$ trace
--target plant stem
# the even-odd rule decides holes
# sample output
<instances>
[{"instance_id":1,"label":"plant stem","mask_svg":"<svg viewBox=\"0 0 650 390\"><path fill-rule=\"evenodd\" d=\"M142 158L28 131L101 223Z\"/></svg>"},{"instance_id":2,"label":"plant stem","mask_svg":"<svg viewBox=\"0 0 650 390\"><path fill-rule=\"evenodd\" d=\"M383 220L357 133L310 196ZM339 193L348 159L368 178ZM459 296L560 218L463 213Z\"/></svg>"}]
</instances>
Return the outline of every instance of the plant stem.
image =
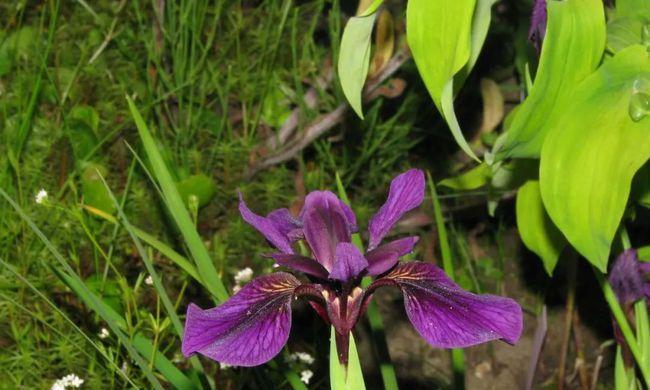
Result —
<instances>
[{"instance_id":1,"label":"plant stem","mask_svg":"<svg viewBox=\"0 0 650 390\"><path fill-rule=\"evenodd\" d=\"M650 367L643 364L643 358L636 339L632 330L614 292L611 286L607 281L602 273L598 269L594 268L595 275L600 285L606 300L615 319L618 324L625 339L638 365L639 370L641 373L646 385L650 385Z\"/></svg>"}]
</instances>

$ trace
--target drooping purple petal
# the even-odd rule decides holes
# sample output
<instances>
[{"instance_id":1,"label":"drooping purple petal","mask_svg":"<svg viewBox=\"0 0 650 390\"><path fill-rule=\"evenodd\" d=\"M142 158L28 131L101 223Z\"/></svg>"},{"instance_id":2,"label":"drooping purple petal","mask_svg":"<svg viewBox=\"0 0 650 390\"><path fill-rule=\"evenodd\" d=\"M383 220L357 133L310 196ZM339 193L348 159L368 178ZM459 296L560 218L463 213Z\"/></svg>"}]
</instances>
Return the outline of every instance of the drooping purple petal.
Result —
<instances>
[{"instance_id":1,"label":"drooping purple petal","mask_svg":"<svg viewBox=\"0 0 650 390\"><path fill-rule=\"evenodd\" d=\"M624 304L632 303L643 298L645 294L641 268L640 268L636 249L628 249L621 253L616 260L609 274L609 281L620 302Z\"/></svg>"},{"instance_id":2,"label":"drooping purple petal","mask_svg":"<svg viewBox=\"0 0 650 390\"><path fill-rule=\"evenodd\" d=\"M531 17L531 21L530 26L528 37L529 41L534 45L538 52L540 51L543 40L545 36L547 21L547 5L546 0L535 0Z\"/></svg>"},{"instance_id":3,"label":"drooping purple petal","mask_svg":"<svg viewBox=\"0 0 650 390\"><path fill-rule=\"evenodd\" d=\"M328 279L328 271L320 264L313 259L301 255L281 254L270 254L270 256L280 265L288 267L297 271L323 279Z\"/></svg>"},{"instance_id":4,"label":"drooping purple petal","mask_svg":"<svg viewBox=\"0 0 650 390\"><path fill-rule=\"evenodd\" d=\"M245 286L240 291L218 307L204 310L191 303L188 308L182 345L182 351L185 357L197 352L217 361L236 366L255 366L266 362L278 354L287 341L291 325L291 303L294 290L301 283L291 274L281 272L260 277L255 279Z\"/></svg>"},{"instance_id":5,"label":"drooping purple petal","mask_svg":"<svg viewBox=\"0 0 650 390\"><path fill-rule=\"evenodd\" d=\"M413 251L415 245L420 238L416 236L412 236L392 241L386 244L381 245L375 249L366 253L365 257L369 264L367 270L368 274L374 276L382 274L392 268L398 261L399 257L403 256Z\"/></svg>"},{"instance_id":6,"label":"drooping purple petal","mask_svg":"<svg viewBox=\"0 0 650 390\"><path fill-rule=\"evenodd\" d=\"M645 298L650 306L650 262L639 261L639 267L641 274L641 276L644 281L644 285L643 289ZM638 251L637 254L638 256Z\"/></svg>"},{"instance_id":7,"label":"drooping purple petal","mask_svg":"<svg viewBox=\"0 0 650 390\"><path fill-rule=\"evenodd\" d=\"M293 231L300 228L300 222L292 217L287 209L279 209L272 212L265 218L252 212L247 206L244 201L241 193L239 193L240 202L239 203L239 210L243 219L257 230L274 246L283 253L293 254L293 250L291 246L292 240L289 236Z\"/></svg>"},{"instance_id":8,"label":"drooping purple petal","mask_svg":"<svg viewBox=\"0 0 650 390\"><path fill-rule=\"evenodd\" d=\"M512 299L489 295L478 295L465 291L458 286L439 268L433 264L421 262L407 262L399 265L382 279L393 280L404 292L406 312L411 322L423 338L431 345L438 348L462 348L497 339L501 339L511 344L517 343L522 331L523 323L521 307Z\"/></svg>"},{"instance_id":9,"label":"drooping purple petal","mask_svg":"<svg viewBox=\"0 0 650 390\"><path fill-rule=\"evenodd\" d=\"M368 262L358 248L353 244L345 242L341 242L336 246L335 262L329 276L329 278L345 282L358 276L368 266Z\"/></svg>"},{"instance_id":10,"label":"drooping purple petal","mask_svg":"<svg viewBox=\"0 0 650 390\"><path fill-rule=\"evenodd\" d=\"M351 242L351 231L349 219L341 205L342 203L332 193L325 191L311 192L307 197L302 215L304 237L308 244L312 252L315 259L331 273L335 260L337 245L341 242Z\"/></svg>"},{"instance_id":11,"label":"drooping purple petal","mask_svg":"<svg viewBox=\"0 0 650 390\"><path fill-rule=\"evenodd\" d=\"M377 213L370 219L368 231L370 235L369 250L375 249L393 226L404 214L420 205L424 197L425 182L423 171L416 169L412 169L399 175L392 180L390 187L388 198Z\"/></svg>"}]
</instances>

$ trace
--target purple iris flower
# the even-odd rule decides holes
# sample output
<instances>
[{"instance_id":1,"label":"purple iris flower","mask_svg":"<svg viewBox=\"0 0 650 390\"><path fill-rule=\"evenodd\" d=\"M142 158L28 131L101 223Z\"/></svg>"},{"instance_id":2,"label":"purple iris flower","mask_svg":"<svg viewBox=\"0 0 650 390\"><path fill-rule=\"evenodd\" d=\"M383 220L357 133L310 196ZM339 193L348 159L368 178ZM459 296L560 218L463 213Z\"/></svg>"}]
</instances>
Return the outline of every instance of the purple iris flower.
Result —
<instances>
[{"instance_id":1,"label":"purple iris flower","mask_svg":"<svg viewBox=\"0 0 650 390\"><path fill-rule=\"evenodd\" d=\"M621 253L616 260L609 274L609 281L618 299L624 307L630 306L639 300L646 299L650 304L650 263L639 261L638 254L636 249L628 249Z\"/></svg>"},{"instance_id":2,"label":"purple iris flower","mask_svg":"<svg viewBox=\"0 0 650 390\"><path fill-rule=\"evenodd\" d=\"M534 45L539 53L541 50L542 43L545 37L547 21L547 5L546 0L535 0L531 17L531 20L528 37L529 41Z\"/></svg>"},{"instance_id":3,"label":"purple iris flower","mask_svg":"<svg viewBox=\"0 0 650 390\"><path fill-rule=\"evenodd\" d=\"M291 301L296 298L306 298L318 314L335 329L340 362L346 364L350 332L364 312L374 291L381 287L397 287L403 291L407 316L421 336L432 346L440 348L461 348L497 339L513 344L518 340L522 331L522 310L514 300L490 295L476 295L461 289L435 265L419 261L400 262L399 258L411 252L419 237L406 237L383 243L384 238L403 215L421 204L425 191L424 175L421 170L412 169L393 179L387 201L371 219L368 226L369 240L368 250L363 254L352 242L352 234L358 231L356 218L351 208L330 191L315 191L308 194L298 218L294 218L287 209L276 210L264 217L251 212L240 195L239 210L244 220L260 232L277 251L269 256L278 264L303 277L286 272L278 272L256 278L220 306L205 311L193 304L188 307L182 349L185 357L197 352L217 361L236 366L254 366L267 362L279 353L288 340L291 324ZM293 249L298 240L303 240L311 253L306 257ZM364 291L359 282L365 276L375 277L373 283Z\"/></svg>"},{"instance_id":4,"label":"purple iris flower","mask_svg":"<svg viewBox=\"0 0 650 390\"><path fill-rule=\"evenodd\" d=\"M628 249L621 253L617 258L610 271L608 279L622 307L624 313L630 322L634 324L634 303L645 298L646 304L650 305L650 263L639 261L638 254L636 249ZM612 317L614 336L618 344L622 346L622 351L624 363L628 367L632 367L634 359L620 328L617 321Z\"/></svg>"}]
</instances>

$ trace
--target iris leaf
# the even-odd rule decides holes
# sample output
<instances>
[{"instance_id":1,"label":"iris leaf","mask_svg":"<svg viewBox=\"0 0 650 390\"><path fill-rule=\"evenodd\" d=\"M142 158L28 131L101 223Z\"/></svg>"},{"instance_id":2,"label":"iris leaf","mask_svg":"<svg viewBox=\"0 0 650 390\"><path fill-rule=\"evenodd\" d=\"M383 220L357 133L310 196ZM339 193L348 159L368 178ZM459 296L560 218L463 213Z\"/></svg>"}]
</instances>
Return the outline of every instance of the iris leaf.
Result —
<instances>
[{"instance_id":1,"label":"iris leaf","mask_svg":"<svg viewBox=\"0 0 650 390\"><path fill-rule=\"evenodd\" d=\"M596 70L603 54L605 43L605 18L602 0L568 0L564 1L548 0L548 20L547 29L542 48L539 66L530 94L519 108L506 133L495 146L496 161L509 157L530 158L539 157L543 142L550 129L548 119L565 108L570 101L571 93L579 83Z\"/></svg>"},{"instance_id":2,"label":"iris leaf","mask_svg":"<svg viewBox=\"0 0 650 390\"><path fill-rule=\"evenodd\" d=\"M566 244L566 240L561 233L553 223L545 210L542 200L538 180L530 180L518 190L516 202L516 210L517 226L522 240L526 247L540 257L548 274L551 276L561 253Z\"/></svg>"},{"instance_id":3,"label":"iris leaf","mask_svg":"<svg viewBox=\"0 0 650 390\"><path fill-rule=\"evenodd\" d=\"M365 384L355 341L352 333L350 333L349 350L349 360L347 368L339 363L338 355L335 338L335 332L334 327L331 327L330 346L330 386L332 390L365 390Z\"/></svg>"},{"instance_id":4,"label":"iris leaf","mask_svg":"<svg viewBox=\"0 0 650 390\"><path fill-rule=\"evenodd\" d=\"M636 45L623 50L591 76L581 83L557 117L547 119L552 124L541 153L540 180L542 198L547 211L553 221L576 250L602 271L606 270L611 244L625 210L633 177L650 156L650 120L646 117L635 122L628 112L635 86L644 80L650 80L650 60L644 46Z\"/></svg>"},{"instance_id":5,"label":"iris leaf","mask_svg":"<svg viewBox=\"0 0 650 390\"><path fill-rule=\"evenodd\" d=\"M341 41L338 65L338 74L344 94L353 109L362 120L364 118L362 108L362 94L363 88L368 72L370 62L371 44L371 37L373 28L377 15L376 10L384 0L375 0L361 15L350 18L344 30Z\"/></svg>"}]
</instances>

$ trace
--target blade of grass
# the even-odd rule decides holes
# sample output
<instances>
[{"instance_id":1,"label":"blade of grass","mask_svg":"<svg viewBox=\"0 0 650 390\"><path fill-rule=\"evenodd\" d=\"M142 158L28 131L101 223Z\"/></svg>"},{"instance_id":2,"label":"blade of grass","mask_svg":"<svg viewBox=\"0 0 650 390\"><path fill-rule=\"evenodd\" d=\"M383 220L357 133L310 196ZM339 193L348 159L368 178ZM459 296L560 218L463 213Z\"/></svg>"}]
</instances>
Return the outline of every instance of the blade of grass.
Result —
<instances>
[{"instance_id":1,"label":"blade of grass","mask_svg":"<svg viewBox=\"0 0 650 390\"><path fill-rule=\"evenodd\" d=\"M427 180L434 211L434 215L438 232L440 247L443 263L443 267L446 274L453 280L454 278L454 269L451 250L449 243L447 232L440 204L434 183L429 172L427 170ZM465 372L464 353L462 349L452 349L451 352L454 389L465 389Z\"/></svg>"},{"instance_id":2,"label":"blade of grass","mask_svg":"<svg viewBox=\"0 0 650 390\"><path fill-rule=\"evenodd\" d=\"M197 270L191 262L166 244L150 234L130 224L130 227L135 235L141 240L155 249L169 259L203 286L203 282L199 276ZM112 223L116 224L117 220L113 216L95 208L87 205L81 205L85 210Z\"/></svg>"},{"instance_id":3,"label":"blade of grass","mask_svg":"<svg viewBox=\"0 0 650 390\"><path fill-rule=\"evenodd\" d=\"M197 232L179 193L150 133L148 128L133 101L127 95L126 99L154 173L163 192L164 200L182 235L197 266L200 276L209 292L219 301L224 301L229 295L200 237Z\"/></svg>"},{"instance_id":4,"label":"blade of grass","mask_svg":"<svg viewBox=\"0 0 650 390\"><path fill-rule=\"evenodd\" d=\"M25 213L22 209L4 190L0 188L0 195L11 205L21 218L37 236L57 261L63 270L57 270L59 275L64 275L78 284L79 288L77 295L89 305L107 324L110 329L119 339L124 346L131 357L142 370L154 389L163 390L163 387L157 378L149 368L147 364L139 353L135 349L128 337L124 334L112 315L106 310L106 306L92 293L64 258L43 233ZM49 267L53 270L57 268Z\"/></svg>"},{"instance_id":5,"label":"blade of grass","mask_svg":"<svg viewBox=\"0 0 650 390\"><path fill-rule=\"evenodd\" d=\"M159 296L176 332L181 339L183 336L183 326L167 293L155 268L145 249L133 229L120 204L117 200L104 178L99 171L96 171L116 208L118 216L121 220L122 224L129 234L134 243L139 254L153 282L153 284ZM203 368L195 355L189 359L194 369L203 373Z\"/></svg>"},{"instance_id":6,"label":"blade of grass","mask_svg":"<svg viewBox=\"0 0 650 390\"><path fill-rule=\"evenodd\" d=\"M153 354L154 348L152 343L149 339L136 332L129 341L136 350L143 356L155 356L154 361L154 366L162 375L166 379L177 389L196 389L194 383L177 368L160 352ZM89 306L94 309L99 306L113 322L123 329L127 330L127 324L124 318L98 297L92 293L88 294L83 294L83 282L53 267L52 270ZM91 299L94 295L94 301ZM108 321L104 318L107 323Z\"/></svg>"},{"instance_id":7,"label":"blade of grass","mask_svg":"<svg viewBox=\"0 0 650 390\"><path fill-rule=\"evenodd\" d=\"M13 274L22 282L28 286L35 294L48 304L48 306L58 314L67 322L93 346L106 360L122 378L135 388L138 388L132 380L126 373L121 370L106 353L104 349L99 347L86 333L82 330L55 304L44 294L26 278L17 271L11 264L0 258L0 263ZM48 327L52 325L46 324ZM80 349L85 351L85 349L81 348Z\"/></svg>"},{"instance_id":8,"label":"blade of grass","mask_svg":"<svg viewBox=\"0 0 650 390\"><path fill-rule=\"evenodd\" d=\"M383 320L377 306L376 302L371 300L367 308L366 312L369 323L373 340L373 345L378 361L383 383L386 390L396 390L399 388L394 367L392 363L387 343ZM347 205L352 207L338 172L336 172L335 177L339 196ZM359 233L356 233L352 235L352 243L358 247L360 251L364 252L364 247ZM372 281L370 277L365 277L362 281L362 287L367 288Z\"/></svg>"}]
</instances>

